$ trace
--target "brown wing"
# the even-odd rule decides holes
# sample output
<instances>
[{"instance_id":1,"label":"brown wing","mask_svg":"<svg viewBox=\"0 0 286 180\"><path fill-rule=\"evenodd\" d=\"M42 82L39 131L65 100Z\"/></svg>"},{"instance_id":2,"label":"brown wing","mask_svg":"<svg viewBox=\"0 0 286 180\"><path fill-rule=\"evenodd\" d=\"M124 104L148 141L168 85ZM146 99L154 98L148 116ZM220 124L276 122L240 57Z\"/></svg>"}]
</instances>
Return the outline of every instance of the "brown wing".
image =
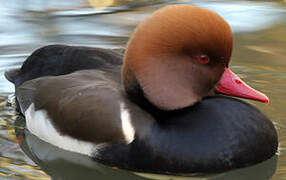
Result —
<instances>
[{"instance_id":1,"label":"brown wing","mask_svg":"<svg viewBox=\"0 0 286 180\"><path fill-rule=\"evenodd\" d=\"M46 110L54 126L61 134L71 136L79 139L96 143L111 142L124 142L125 140L124 134L122 130L121 111L121 105L124 104L125 108L129 111L131 122L137 131L136 127L140 127L140 134L144 135L149 128L151 123L153 122L153 118L147 113L127 100L123 94L119 83L114 80L114 73L107 72L96 70L83 70L67 75L41 78L26 82L17 89L16 95L22 107L26 107L22 110L26 110L30 103L35 103L35 110ZM32 92L28 90L32 88Z\"/></svg>"}]
</instances>

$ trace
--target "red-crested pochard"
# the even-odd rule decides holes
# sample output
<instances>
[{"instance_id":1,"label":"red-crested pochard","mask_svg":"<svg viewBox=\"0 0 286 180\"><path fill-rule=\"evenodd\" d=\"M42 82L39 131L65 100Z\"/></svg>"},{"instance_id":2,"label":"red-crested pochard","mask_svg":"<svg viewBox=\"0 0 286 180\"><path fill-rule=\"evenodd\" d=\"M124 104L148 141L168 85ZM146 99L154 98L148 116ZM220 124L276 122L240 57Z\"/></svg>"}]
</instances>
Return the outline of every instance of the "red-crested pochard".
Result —
<instances>
[{"instance_id":1,"label":"red-crested pochard","mask_svg":"<svg viewBox=\"0 0 286 180\"><path fill-rule=\"evenodd\" d=\"M268 102L268 98L263 94L249 87L228 68L232 50L232 35L230 27L219 15L212 11L190 5L169 5L158 10L139 24L129 41L124 55L120 50L110 50L98 48L79 47L62 45L51 45L38 49L24 62L23 66L19 69L6 72L6 78L15 84L17 101L21 112L26 118L26 125L28 130L41 139L63 149L88 155L100 162L121 168L143 172L166 173L216 172L248 166L265 160L276 154L278 143L276 131L272 123L264 114L254 107L237 99L218 95L218 93L261 101Z\"/></svg>"}]
</instances>

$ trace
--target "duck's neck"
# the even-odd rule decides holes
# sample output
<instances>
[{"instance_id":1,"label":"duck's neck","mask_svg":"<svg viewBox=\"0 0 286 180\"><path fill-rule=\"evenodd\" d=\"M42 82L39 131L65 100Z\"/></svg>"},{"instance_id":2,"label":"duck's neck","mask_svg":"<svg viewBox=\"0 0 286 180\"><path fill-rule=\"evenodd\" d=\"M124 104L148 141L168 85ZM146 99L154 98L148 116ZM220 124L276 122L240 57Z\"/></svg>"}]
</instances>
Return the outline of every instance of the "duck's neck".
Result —
<instances>
[{"instance_id":1,"label":"duck's neck","mask_svg":"<svg viewBox=\"0 0 286 180\"><path fill-rule=\"evenodd\" d=\"M176 110L170 111L162 110L153 105L146 97L140 85L133 72L128 69L129 68L125 69L125 73L129 73L127 74L129 75L124 77L129 77L124 79L123 80L124 89L127 95L130 100L138 105L143 109L149 113L158 121L164 120L164 119L172 114L180 110Z\"/></svg>"},{"instance_id":2,"label":"duck's neck","mask_svg":"<svg viewBox=\"0 0 286 180\"><path fill-rule=\"evenodd\" d=\"M123 80L124 89L127 95L130 100L138 105L146 111L153 115L153 116L157 114L164 114L166 111L161 110L155 106L146 98L142 89L137 79L132 71L128 68L126 68L123 72L129 75L124 75L122 76Z\"/></svg>"}]
</instances>

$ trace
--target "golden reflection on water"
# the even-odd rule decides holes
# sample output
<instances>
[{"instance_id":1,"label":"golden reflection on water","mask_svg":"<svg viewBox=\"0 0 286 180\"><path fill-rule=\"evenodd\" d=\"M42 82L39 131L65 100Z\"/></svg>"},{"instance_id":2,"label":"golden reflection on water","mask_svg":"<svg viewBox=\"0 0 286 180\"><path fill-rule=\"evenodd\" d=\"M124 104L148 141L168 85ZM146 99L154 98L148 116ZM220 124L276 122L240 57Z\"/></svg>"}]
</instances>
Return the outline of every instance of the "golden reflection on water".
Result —
<instances>
[{"instance_id":1,"label":"golden reflection on water","mask_svg":"<svg viewBox=\"0 0 286 180\"><path fill-rule=\"evenodd\" d=\"M2 170L2 172L0 172L0 176L5 177L9 177L17 179L22 179L41 180L47 180L51 178L48 176L36 166L27 165L26 166L25 161L16 161L18 160L2 157L0 159L0 166Z\"/></svg>"},{"instance_id":2,"label":"golden reflection on water","mask_svg":"<svg viewBox=\"0 0 286 180\"><path fill-rule=\"evenodd\" d=\"M99 8L112 7L112 6L114 7L128 4L129 3L137 4L138 6L139 2L142 6L143 4L144 3L149 3L151 2L153 4L160 2L162 2L162 0L151 0L153 1L147 0L135 0L137 1L131 0L87 0L87 1L91 7L95 8Z\"/></svg>"},{"instance_id":3,"label":"golden reflection on water","mask_svg":"<svg viewBox=\"0 0 286 180\"><path fill-rule=\"evenodd\" d=\"M112 0L88 0L88 1L91 6L96 8L101 7L108 7L114 5L116 4L114 3L118 1Z\"/></svg>"},{"instance_id":4,"label":"golden reflection on water","mask_svg":"<svg viewBox=\"0 0 286 180\"><path fill-rule=\"evenodd\" d=\"M139 2L143 3L146 2L150 2L150 0L135 0L137 1L131 0L87 0L87 1L91 7L96 8L102 8L109 7L113 6L114 7L123 5L132 2L130 3L134 2L139 3ZM152 3L159 2L159 0L155 0L153 1L152 2Z\"/></svg>"},{"instance_id":5,"label":"golden reflection on water","mask_svg":"<svg viewBox=\"0 0 286 180\"><path fill-rule=\"evenodd\" d=\"M32 165L27 163L27 158L22 158L25 157L18 144L18 140L15 134L15 128L24 128L22 127L15 127L14 122L17 116L13 106L8 106L8 101L7 96L0 96L0 145L1 143L0 150L0 179L4 178L19 179L43 180L51 179L45 174L38 166L34 164Z\"/></svg>"}]
</instances>

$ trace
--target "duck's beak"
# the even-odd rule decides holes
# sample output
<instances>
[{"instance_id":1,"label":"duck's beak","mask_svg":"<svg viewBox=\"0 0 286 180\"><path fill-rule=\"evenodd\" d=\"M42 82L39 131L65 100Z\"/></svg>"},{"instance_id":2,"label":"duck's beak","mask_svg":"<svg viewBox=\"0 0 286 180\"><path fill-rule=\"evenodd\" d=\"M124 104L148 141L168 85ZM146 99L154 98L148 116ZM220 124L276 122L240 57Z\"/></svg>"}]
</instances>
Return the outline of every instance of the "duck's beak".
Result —
<instances>
[{"instance_id":1,"label":"duck's beak","mask_svg":"<svg viewBox=\"0 0 286 180\"><path fill-rule=\"evenodd\" d=\"M265 103L269 103L269 101L268 97L264 94L254 89L249 86L244 82L234 73L228 68L225 68L225 70L219 83L216 87L216 91L223 94L231 96L239 97L249 99L260 101Z\"/></svg>"}]
</instances>

